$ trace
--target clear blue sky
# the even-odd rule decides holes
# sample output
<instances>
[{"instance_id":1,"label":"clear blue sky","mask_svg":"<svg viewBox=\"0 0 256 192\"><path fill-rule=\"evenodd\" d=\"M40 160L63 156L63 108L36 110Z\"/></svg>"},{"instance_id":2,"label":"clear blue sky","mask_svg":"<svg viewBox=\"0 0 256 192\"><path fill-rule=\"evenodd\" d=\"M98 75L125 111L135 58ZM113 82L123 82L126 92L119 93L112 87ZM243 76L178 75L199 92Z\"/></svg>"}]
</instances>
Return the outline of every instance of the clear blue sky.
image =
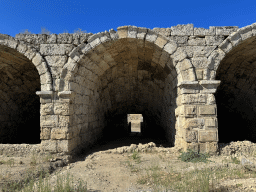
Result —
<instances>
[{"instance_id":1,"label":"clear blue sky","mask_svg":"<svg viewBox=\"0 0 256 192\"><path fill-rule=\"evenodd\" d=\"M243 27L256 22L256 0L193 0L168 0L162 1L157 0L153 1L131 0L126 1L122 0L117 1L97 0L40 0L0 0L0 33L13 36L26 29L31 32L37 34L41 32L41 27L44 27L51 32L57 34L62 33L67 30L70 33L79 28L83 31L94 33L103 32L112 28L116 30L118 26L133 25L140 27L145 27L153 29L155 27L162 27L164 28L182 24L194 23L194 27L200 27L209 28L209 26L234 26Z\"/></svg>"}]
</instances>

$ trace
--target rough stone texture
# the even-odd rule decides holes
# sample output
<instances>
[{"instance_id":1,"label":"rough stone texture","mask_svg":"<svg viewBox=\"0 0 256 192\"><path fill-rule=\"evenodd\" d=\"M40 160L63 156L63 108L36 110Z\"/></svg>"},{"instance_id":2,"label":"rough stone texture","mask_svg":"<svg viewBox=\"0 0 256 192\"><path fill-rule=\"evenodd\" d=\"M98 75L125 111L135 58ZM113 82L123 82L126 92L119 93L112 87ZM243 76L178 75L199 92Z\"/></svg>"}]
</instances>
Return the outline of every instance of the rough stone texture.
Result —
<instances>
[{"instance_id":1,"label":"rough stone texture","mask_svg":"<svg viewBox=\"0 0 256 192\"><path fill-rule=\"evenodd\" d=\"M238 27L208 27L210 29L196 28L191 24L160 28L149 29L135 26L122 26L117 28L117 33L114 29L96 34L61 34L43 35L35 34L29 35L19 34L14 38L0 33L0 71L1 75L0 92L0 118L1 124L0 143L23 143L28 131L34 134L33 138L38 137L37 143L41 142L40 146L43 150L62 155L70 155L76 153L83 147L90 147L101 138L114 132L121 135L129 132L127 114L143 114L142 133L149 133L153 136L157 132L165 135L170 145L180 147L185 151L189 148L213 153L217 151L219 138L225 138L222 134L231 132L239 135L239 131L233 132L232 128L245 125L247 132L243 134L253 140L256 132L253 128L256 122L255 101L255 68L256 64L255 39L255 24L238 29ZM229 120L230 124L229 128L224 128L227 117L226 113L231 114ZM33 119L38 119L37 123L32 125ZM35 142L28 140L24 142Z\"/></svg>"}]
</instances>

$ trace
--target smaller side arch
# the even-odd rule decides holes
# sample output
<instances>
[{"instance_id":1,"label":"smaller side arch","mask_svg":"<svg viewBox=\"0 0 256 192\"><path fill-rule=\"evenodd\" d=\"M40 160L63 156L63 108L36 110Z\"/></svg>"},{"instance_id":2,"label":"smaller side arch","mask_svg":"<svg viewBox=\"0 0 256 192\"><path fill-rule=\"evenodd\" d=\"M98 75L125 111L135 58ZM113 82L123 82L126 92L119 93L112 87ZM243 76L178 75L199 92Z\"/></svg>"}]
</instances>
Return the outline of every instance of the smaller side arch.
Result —
<instances>
[{"instance_id":1,"label":"smaller side arch","mask_svg":"<svg viewBox=\"0 0 256 192\"><path fill-rule=\"evenodd\" d=\"M252 24L239 29L235 32L234 32L230 35L209 55L208 59L207 68L207 72L205 76L205 80L215 80L216 76L216 72L218 69L220 63L225 56L236 47L243 42L248 39L254 36L256 36L256 23L254 23Z\"/></svg>"},{"instance_id":2,"label":"smaller side arch","mask_svg":"<svg viewBox=\"0 0 256 192\"><path fill-rule=\"evenodd\" d=\"M53 85L52 77L46 62L39 52L35 49L32 47L23 43L21 43L12 37L8 35L2 34L0 34L0 45L3 45L8 47L14 49L28 58L35 66L40 76L41 90L42 91L52 91L53 89L52 83Z\"/></svg>"}]
</instances>

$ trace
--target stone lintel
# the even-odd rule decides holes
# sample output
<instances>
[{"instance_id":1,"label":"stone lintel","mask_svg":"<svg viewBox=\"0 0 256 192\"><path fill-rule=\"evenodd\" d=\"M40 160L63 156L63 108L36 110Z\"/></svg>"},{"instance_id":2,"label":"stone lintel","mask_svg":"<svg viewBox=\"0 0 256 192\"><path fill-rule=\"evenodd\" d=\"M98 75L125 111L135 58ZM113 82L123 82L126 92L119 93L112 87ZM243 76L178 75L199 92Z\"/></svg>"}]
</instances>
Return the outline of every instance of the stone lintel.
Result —
<instances>
[{"instance_id":1,"label":"stone lintel","mask_svg":"<svg viewBox=\"0 0 256 192\"><path fill-rule=\"evenodd\" d=\"M53 91L37 91L36 94L40 96L40 103L51 103L53 98Z\"/></svg>"},{"instance_id":2,"label":"stone lintel","mask_svg":"<svg viewBox=\"0 0 256 192\"><path fill-rule=\"evenodd\" d=\"M221 82L220 80L201 80L200 82L199 80L199 84L203 87L203 89L199 91L202 93L215 93L217 89L218 85L219 86Z\"/></svg>"},{"instance_id":3,"label":"stone lintel","mask_svg":"<svg viewBox=\"0 0 256 192\"><path fill-rule=\"evenodd\" d=\"M199 93L199 86L198 81L184 81L182 82L177 85L180 89L181 90L181 94L192 93Z\"/></svg>"},{"instance_id":4,"label":"stone lintel","mask_svg":"<svg viewBox=\"0 0 256 192\"><path fill-rule=\"evenodd\" d=\"M63 92L59 92L58 95L61 101L66 102L70 102L70 100L77 94L73 91L61 91Z\"/></svg>"}]
</instances>

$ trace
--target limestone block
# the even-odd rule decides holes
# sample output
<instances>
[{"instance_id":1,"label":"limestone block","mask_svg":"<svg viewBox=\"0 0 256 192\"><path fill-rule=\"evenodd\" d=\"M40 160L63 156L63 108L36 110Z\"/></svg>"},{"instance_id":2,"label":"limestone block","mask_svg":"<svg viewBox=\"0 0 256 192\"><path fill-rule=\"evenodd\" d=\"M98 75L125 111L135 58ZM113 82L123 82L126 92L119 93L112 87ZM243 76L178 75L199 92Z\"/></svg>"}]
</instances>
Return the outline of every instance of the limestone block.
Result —
<instances>
[{"instance_id":1,"label":"limestone block","mask_svg":"<svg viewBox=\"0 0 256 192\"><path fill-rule=\"evenodd\" d=\"M214 26L210 26L209 29L201 28L194 28L194 35L197 36L206 36L215 35L216 31L216 28Z\"/></svg>"},{"instance_id":2,"label":"limestone block","mask_svg":"<svg viewBox=\"0 0 256 192\"><path fill-rule=\"evenodd\" d=\"M49 140L50 138L51 133L51 129L49 128L42 128L40 134L40 139L43 140Z\"/></svg>"},{"instance_id":3,"label":"limestone block","mask_svg":"<svg viewBox=\"0 0 256 192\"><path fill-rule=\"evenodd\" d=\"M40 52L43 56L52 55L63 55L68 54L73 50L74 46L75 45L69 44L40 44Z\"/></svg>"},{"instance_id":4,"label":"limestone block","mask_svg":"<svg viewBox=\"0 0 256 192\"><path fill-rule=\"evenodd\" d=\"M182 48L189 58L196 57L208 57L213 51L216 47L217 46L184 46L186 47L182 47Z\"/></svg>"},{"instance_id":5,"label":"limestone block","mask_svg":"<svg viewBox=\"0 0 256 192\"><path fill-rule=\"evenodd\" d=\"M59 127L66 127L67 128L72 126L73 124L73 116L72 115L68 116L59 115Z\"/></svg>"},{"instance_id":6,"label":"limestone block","mask_svg":"<svg viewBox=\"0 0 256 192\"><path fill-rule=\"evenodd\" d=\"M76 143L75 141L76 141L74 137L73 139L67 140L56 140L57 144L57 151L58 153L65 152L70 152L74 147Z\"/></svg>"},{"instance_id":7,"label":"limestone block","mask_svg":"<svg viewBox=\"0 0 256 192\"><path fill-rule=\"evenodd\" d=\"M117 30L118 35L120 39L123 38L127 38L128 34L128 26L120 26L122 27L118 27Z\"/></svg>"},{"instance_id":8,"label":"limestone block","mask_svg":"<svg viewBox=\"0 0 256 192\"><path fill-rule=\"evenodd\" d=\"M91 52L92 46L91 48L90 44L84 44L84 46L81 46L81 52L85 54L89 52L90 50ZM87 58L88 61L88 58L87 57L84 58L86 59Z\"/></svg>"},{"instance_id":9,"label":"limestone block","mask_svg":"<svg viewBox=\"0 0 256 192\"><path fill-rule=\"evenodd\" d=\"M187 44L188 40L188 36L170 36L169 39L171 41L173 41L178 44L187 45L188 43Z\"/></svg>"},{"instance_id":10,"label":"limestone block","mask_svg":"<svg viewBox=\"0 0 256 192\"><path fill-rule=\"evenodd\" d=\"M32 60L36 54L36 50L35 49L28 46L28 48L26 52L23 54L30 60Z\"/></svg>"},{"instance_id":11,"label":"limestone block","mask_svg":"<svg viewBox=\"0 0 256 192\"><path fill-rule=\"evenodd\" d=\"M75 33L71 35L73 36L72 40L73 38L73 44L75 45L79 45L80 43L80 34Z\"/></svg>"},{"instance_id":12,"label":"limestone block","mask_svg":"<svg viewBox=\"0 0 256 192\"><path fill-rule=\"evenodd\" d=\"M54 128L52 129L51 130L51 139L54 140L66 139L67 135L67 131L66 129Z\"/></svg>"},{"instance_id":13,"label":"limestone block","mask_svg":"<svg viewBox=\"0 0 256 192\"><path fill-rule=\"evenodd\" d=\"M251 25L252 29L252 35L255 36L256 36L256 24L254 23Z\"/></svg>"},{"instance_id":14,"label":"limestone block","mask_svg":"<svg viewBox=\"0 0 256 192\"><path fill-rule=\"evenodd\" d=\"M201 46L206 44L206 42L205 38L202 38L194 36L190 36L188 40L188 45L197 46Z\"/></svg>"},{"instance_id":15,"label":"limestone block","mask_svg":"<svg viewBox=\"0 0 256 192\"><path fill-rule=\"evenodd\" d=\"M233 46L235 46L239 44L242 40L241 35L239 33L235 33L229 36L229 37Z\"/></svg>"},{"instance_id":16,"label":"limestone block","mask_svg":"<svg viewBox=\"0 0 256 192\"><path fill-rule=\"evenodd\" d=\"M89 44L92 49L94 48L97 46L101 43L100 38L95 38L95 39L93 39L94 36L92 36L90 38L94 40L92 41ZM98 36L95 36L98 37ZM97 35L97 34L96 34ZM89 40L89 39L88 39Z\"/></svg>"},{"instance_id":17,"label":"limestone block","mask_svg":"<svg viewBox=\"0 0 256 192\"><path fill-rule=\"evenodd\" d=\"M189 129L189 130L194 128L203 129L205 122L206 121L202 118L195 118L191 119L188 119L184 122L182 123L184 123L183 126L184 129Z\"/></svg>"},{"instance_id":18,"label":"limestone block","mask_svg":"<svg viewBox=\"0 0 256 192\"><path fill-rule=\"evenodd\" d=\"M215 97L213 94L207 94L207 105L209 105L216 104Z\"/></svg>"},{"instance_id":19,"label":"limestone block","mask_svg":"<svg viewBox=\"0 0 256 192\"><path fill-rule=\"evenodd\" d=\"M128 26L128 37L131 38L136 38L137 37L137 33L138 29L136 26Z\"/></svg>"},{"instance_id":20,"label":"limestone block","mask_svg":"<svg viewBox=\"0 0 256 192\"><path fill-rule=\"evenodd\" d=\"M178 83L177 87L178 86L181 90L181 94L190 93L199 93L199 85L197 81L185 81Z\"/></svg>"},{"instance_id":21,"label":"limestone block","mask_svg":"<svg viewBox=\"0 0 256 192\"><path fill-rule=\"evenodd\" d=\"M184 82L185 81L195 81L196 79L194 72L194 68L190 68L188 69L181 72Z\"/></svg>"},{"instance_id":22,"label":"limestone block","mask_svg":"<svg viewBox=\"0 0 256 192\"><path fill-rule=\"evenodd\" d=\"M41 143L41 150L50 152L55 153L57 153L57 141L55 140L42 140Z\"/></svg>"},{"instance_id":23,"label":"limestone block","mask_svg":"<svg viewBox=\"0 0 256 192\"><path fill-rule=\"evenodd\" d=\"M219 35L217 36L207 36L205 37L206 43L206 45L213 45L217 46L223 42L224 40L224 36L223 35Z\"/></svg>"},{"instance_id":24,"label":"limestone block","mask_svg":"<svg viewBox=\"0 0 256 192\"><path fill-rule=\"evenodd\" d=\"M238 26L225 26L221 27L216 27L216 35L224 35L228 36L229 35L233 32L237 31L238 30Z\"/></svg>"},{"instance_id":25,"label":"limestone block","mask_svg":"<svg viewBox=\"0 0 256 192\"><path fill-rule=\"evenodd\" d=\"M159 46L161 48L163 48L166 44L168 40L166 40L168 39L162 36L158 36L155 42L155 44Z\"/></svg>"},{"instance_id":26,"label":"limestone block","mask_svg":"<svg viewBox=\"0 0 256 192\"><path fill-rule=\"evenodd\" d=\"M18 51L23 54L27 51L27 46L24 44L18 44L17 51ZM36 63L32 62L36 65L38 65L36 61ZM38 53L37 52L37 54L38 54ZM32 59L32 61L33 61L33 60Z\"/></svg>"},{"instance_id":27,"label":"limestone block","mask_svg":"<svg viewBox=\"0 0 256 192\"><path fill-rule=\"evenodd\" d=\"M194 31L194 25L192 24L188 24L186 25L182 25L172 26L171 29L172 33L171 31L171 35L176 35L180 36L187 35L193 35Z\"/></svg>"},{"instance_id":28,"label":"limestone block","mask_svg":"<svg viewBox=\"0 0 256 192\"><path fill-rule=\"evenodd\" d=\"M204 94L183 94L182 97L182 104L195 104L202 103L206 103L206 95Z\"/></svg>"},{"instance_id":29,"label":"limestone block","mask_svg":"<svg viewBox=\"0 0 256 192\"><path fill-rule=\"evenodd\" d=\"M16 49L17 45L18 45L17 41L13 40L13 38L12 38L7 41L5 41L7 46L12 48L15 49ZM29 56L25 55L26 56L28 57ZM31 60L31 59L30 58L30 60Z\"/></svg>"},{"instance_id":30,"label":"limestone block","mask_svg":"<svg viewBox=\"0 0 256 192\"><path fill-rule=\"evenodd\" d=\"M55 103L54 106L54 114L59 115L72 115L74 113L73 106L72 104L66 103Z\"/></svg>"},{"instance_id":31,"label":"limestone block","mask_svg":"<svg viewBox=\"0 0 256 192\"><path fill-rule=\"evenodd\" d=\"M226 53L228 53L233 47L231 42L229 41L231 41L228 37L226 40L222 42L219 46L219 48L225 52Z\"/></svg>"},{"instance_id":32,"label":"limestone block","mask_svg":"<svg viewBox=\"0 0 256 192\"><path fill-rule=\"evenodd\" d=\"M120 38L119 37L118 33L114 30L113 29L113 28L109 30L110 36L112 39L113 40Z\"/></svg>"},{"instance_id":33,"label":"limestone block","mask_svg":"<svg viewBox=\"0 0 256 192\"><path fill-rule=\"evenodd\" d=\"M249 24L249 26L244 27L237 30L237 31L241 36L242 40L244 40L248 38L252 37L252 28Z\"/></svg>"},{"instance_id":34,"label":"limestone block","mask_svg":"<svg viewBox=\"0 0 256 192\"><path fill-rule=\"evenodd\" d=\"M55 127L59 126L58 125L58 122L59 118L58 120L58 115L46 115L42 116L41 114L40 119L40 126L41 128L46 127L50 128Z\"/></svg>"},{"instance_id":35,"label":"limestone block","mask_svg":"<svg viewBox=\"0 0 256 192\"><path fill-rule=\"evenodd\" d=\"M138 39L145 39L146 33L147 35L147 28L142 27L138 27L138 31L137 36Z\"/></svg>"},{"instance_id":36,"label":"limestone block","mask_svg":"<svg viewBox=\"0 0 256 192\"><path fill-rule=\"evenodd\" d=\"M217 89L218 85L219 87L220 81L221 80L200 80L199 83L203 88L200 92L203 93L215 93Z\"/></svg>"},{"instance_id":37,"label":"limestone block","mask_svg":"<svg viewBox=\"0 0 256 192\"><path fill-rule=\"evenodd\" d=\"M213 51L208 59L207 65L210 70L215 69L216 71L218 67L220 62L225 56L226 54L220 49L216 50Z\"/></svg>"},{"instance_id":38,"label":"limestone block","mask_svg":"<svg viewBox=\"0 0 256 192\"><path fill-rule=\"evenodd\" d=\"M45 104L41 104L40 107L40 114L43 115L53 115L54 114L53 107L53 103L47 103Z\"/></svg>"},{"instance_id":39,"label":"limestone block","mask_svg":"<svg viewBox=\"0 0 256 192\"><path fill-rule=\"evenodd\" d=\"M43 62L36 67L38 71L39 75L46 74L44 73L48 72L48 68L46 62Z\"/></svg>"},{"instance_id":40,"label":"limestone block","mask_svg":"<svg viewBox=\"0 0 256 192\"><path fill-rule=\"evenodd\" d=\"M185 138L186 142L192 143L190 142L197 142L198 140L198 131L196 130L186 130L186 135L185 136L186 140Z\"/></svg>"},{"instance_id":41,"label":"limestone block","mask_svg":"<svg viewBox=\"0 0 256 192\"><path fill-rule=\"evenodd\" d=\"M109 32L105 31L104 34L100 39L101 42L104 43L110 41L111 41L111 37Z\"/></svg>"},{"instance_id":42,"label":"limestone block","mask_svg":"<svg viewBox=\"0 0 256 192\"><path fill-rule=\"evenodd\" d=\"M194 117L192 116L196 115L197 108L195 107L197 106L189 105L184 105L186 106L182 106L179 110L179 115L184 115L186 117Z\"/></svg>"},{"instance_id":43,"label":"limestone block","mask_svg":"<svg viewBox=\"0 0 256 192\"><path fill-rule=\"evenodd\" d=\"M57 43L57 34L50 34L52 35L47 35L47 39L46 43L48 43L52 44Z\"/></svg>"},{"instance_id":44,"label":"limestone block","mask_svg":"<svg viewBox=\"0 0 256 192\"><path fill-rule=\"evenodd\" d=\"M186 58L187 58L187 54L186 53L182 47L178 47L176 51L170 56L173 60L175 64L176 67L177 62L181 61Z\"/></svg>"},{"instance_id":45,"label":"limestone block","mask_svg":"<svg viewBox=\"0 0 256 192\"><path fill-rule=\"evenodd\" d=\"M217 119L215 118L205 118L205 126L211 128L216 128L217 124Z\"/></svg>"},{"instance_id":46,"label":"limestone block","mask_svg":"<svg viewBox=\"0 0 256 192\"><path fill-rule=\"evenodd\" d=\"M195 68L206 68L208 63L208 61L206 57L196 57L191 59L192 63Z\"/></svg>"},{"instance_id":47,"label":"limestone block","mask_svg":"<svg viewBox=\"0 0 256 192\"><path fill-rule=\"evenodd\" d=\"M157 38L157 34L153 31L152 30L148 30L148 32L147 32L145 40L153 43L155 42Z\"/></svg>"},{"instance_id":48,"label":"limestone block","mask_svg":"<svg viewBox=\"0 0 256 192\"><path fill-rule=\"evenodd\" d=\"M180 63L179 61L176 67L180 69L182 71L184 71L188 69L193 68L193 67L189 59L186 59L182 60Z\"/></svg>"},{"instance_id":49,"label":"limestone block","mask_svg":"<svg viewBox=\"0 0 256 192\"><path fill-rule=\"evenodd\" d=\"M41 84L50 84L51 82L51 77L49 73L50 72L46 72L46 73L40 75L40 80Z\"/></svg>"},{"instance_id":50,"label":"limestone block","mask_svg":"<svg viewBox=\"0 0 256 192\"><path fill-rule=\"evenodd\" d=\"M57 43L60 44L71 44L73 40L73 35L72 34L62 33L63 34L58 34L57 37Z\"/></svg>"},{"instance_id":51,"label":"limestone block","mask_svg":"<svg viewBox=\"0 0 256 192\"><path fill-rule=\"evenodd\" d=\"M216 115L216 105L207 105L205 106L199 106L199 115Z\"/></svg>"},{"instance_id":52,"label":"limestone block","mask_svg":"<svg viewBox=\"0 0 256 192\"><path fill-rule=\"evenodd\" d=\"M203 130L199 130L198 132L199 138L199 142L214 142L218 141L218 131L216 130L217 131Z\"/></svg>"},{"instance_id":53,"label":"limestone block","mask_svg":"<svg viewBox=\"0 0 256 192\"><path fill-rule=\"evenodd\" d=\"M67 61L67 57L66 55L64 56L46 56L45 58L49 66L53 67L53 66L55 67L62 68Z\"/></svg>"},{"instance_id":54,"label":"limestone block","mask_svg":"<svg viewBox=\"0 0 256 192\"><path fill-rule=\"evenodd\" d=\"M196 69L196 74L197 80L202 80L203 79L204 69Z\"/></svg>"}]
</instances>

